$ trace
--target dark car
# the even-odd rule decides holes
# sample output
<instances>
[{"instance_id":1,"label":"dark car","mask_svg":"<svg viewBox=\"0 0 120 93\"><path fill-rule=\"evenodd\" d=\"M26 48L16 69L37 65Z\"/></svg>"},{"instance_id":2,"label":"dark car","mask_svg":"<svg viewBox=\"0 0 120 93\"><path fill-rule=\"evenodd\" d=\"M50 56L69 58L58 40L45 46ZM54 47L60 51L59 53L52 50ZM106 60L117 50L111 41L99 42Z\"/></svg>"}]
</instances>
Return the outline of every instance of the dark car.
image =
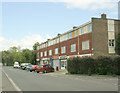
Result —
<instances>
[{"instance_id":1,"label":"dark car","mask_svg":"<svg viewBox=\"0 0 120 93\"><path fill-rule=\"evenodd\" d=\"M44 65L40 65L37 69L36 67L36 71L37 73L41 72L45 73L50 72L54 72L54 68L52 67L48 64Z\"/></svg>"}]
</instances>

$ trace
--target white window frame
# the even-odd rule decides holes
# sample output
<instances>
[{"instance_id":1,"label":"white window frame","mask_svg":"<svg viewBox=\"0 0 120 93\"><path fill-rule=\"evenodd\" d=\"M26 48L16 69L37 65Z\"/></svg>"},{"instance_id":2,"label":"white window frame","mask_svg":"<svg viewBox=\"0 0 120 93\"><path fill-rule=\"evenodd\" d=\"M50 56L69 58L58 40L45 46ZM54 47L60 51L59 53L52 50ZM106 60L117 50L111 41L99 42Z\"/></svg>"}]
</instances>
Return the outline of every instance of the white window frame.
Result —
<instances>
[{"instance_id":1,"label":"white window frame","mask_svg":"<svg viewBox=\"0 0 120 93\"><path fill-rule=\"evenodd\" d=\"M76 52L76 44L71 44L71 52Z\"/></svg>"},{"instance_id":2,"label":"white window frame","mask_svg":"<svg viewBox=\"0 0 120 93\"><path fill-rule=\"evenodd\" d=\"M66 46L62 46L64 47L61 47L61 52L62 54L66 53Z\"/></svg>"},{"instance_id":3,"label":"white window frame","mask_svg":"<svg viewBox=\"0 0 120 93\"><path fill-rule=\"evenodd\" d=\"M43 52L41 52L41 57L43 57Z\"/></svg>"},{"instance_id":4,"label":"white window frame","mask_svg":"<svg viewBox=\"0 0 120 93\"><path fill-rule=\"evenodd\" d=\"M58 53L58 48L55 48L55 55L59 54Z\"/></svg>"},{"instance_id":5,"label":"white window frame","mask_svg":"<svg viewBox=\"0 0 120 93\"><path fill-rule=\"evenodd\" d=\"M69 35L69 39L73 38L72 37L72 33L70 31Z\"/></svg>"},{"instance_id":6,"label":"white window frame","mask_svg":"<svg viewBox=\"0 0 120 93\"><path fill-rule=\"evenodd\" d=\"M47 51L44 51L44 56L47 56Z\"/></svg>"},{"instance_id":7,"label":"white window frame","mask_svg":"<svg viewBox=\"0 0 120 93\"><path fill-rule=\"evenodd\" d=\"M81 34L84 34L84 27L82 27L81 30Z\"/></svg>"},{"instance_id":8,"label":"white window frame","mask_svg":"<svg viewBox=\"0 0 120 93\"><path fill-rule=\"evenodd\" d=\"M114 32L115 31L115 27L114 24L108 24L108 31L110 31Z\"/></svg>"},{"instance_id":9,"label":"white window frame","mask_svg":"<svg viewBox=\"0 0 120 93\"><path fill-rule=\"evenodd\" d=\"M39 53L38 51L37 56L39 59Z\"/></svg>"},{"instance_id":10,"label":"white window frame","mask_svg":"<svg viewBox=\"0 0 120 93\"><path fill-rule=\"evenodd\" d=\"M92 32L92 24L89 24L87 27L88 32Z\"/></svg>"},{"instance_id":11,"label":"white window frame","mask_svg":"<svg viewBox=\"0 0 120 93\"><path fill-rule=\"evenodd\" d=\"M87 41L83 41L82 44L82 50L89 50L90 48L90 43L88 39Z\"/></svg>"},{"instance_id":12,"label":"white window frame","mask_svg":"<svg viewBox=\"0 0 120 93\"><path fill-rule=\"evenodd\" d=\"M75 37L77 37L77 30L75 30L74 33L75 33Z\"/></svg>"},{"instance_id":13,"label":"white window frame","mask_svg":"<svg viewBox=\"0 0 120 93\"><path fill-rule=\"evenodd\" d=\"M52 50L49 50L49 54L51 57L52 53Z\"/></svg>"}]
</instances>

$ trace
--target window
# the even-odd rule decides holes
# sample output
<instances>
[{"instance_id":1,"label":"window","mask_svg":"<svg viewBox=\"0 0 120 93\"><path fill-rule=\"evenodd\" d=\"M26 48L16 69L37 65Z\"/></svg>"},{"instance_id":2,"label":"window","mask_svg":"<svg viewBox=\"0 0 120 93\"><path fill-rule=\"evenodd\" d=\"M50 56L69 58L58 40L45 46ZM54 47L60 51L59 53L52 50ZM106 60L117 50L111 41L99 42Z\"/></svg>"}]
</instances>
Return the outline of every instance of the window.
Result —
<instances>
[{"instance_id":1,"label":"window","mask_svg":"<svg viewBox=\"0 0 120 93\"><path fill-rule=\"evenodd\" d=\"M55 54L58 54L58 48L55 49Z\"/></svg>"},{"instance_id":2,"label":"window","mask_svg":"<svg viewBox=\"0 0 120 93\"><path fill-rule=\"evenodd\" d=\"M72 37L72 33L69 33L69 39L73 38Z\"/></svg>"},{"instance_id":3,"label":"window","mask_svg":"<svg viewBox=\"0 0 120 93\"><path fill-rule=\"evenodd\" d=\"M61 51L62 55L64 53L66 53L66 47L64 46L62 48L61 46Z\"/></svg>"},{"instance_id":4,"label":"window","mask_svg":"<svg viewBox=\"0 0 120 93\"><path fill-rule=\"evenodd\" d=\"M68 38L68 34L65 35L65 40L69 39Z\"/></svg>"},{"instance_id":5,"label":"window","mask_svg":"<svg viewBox=\"0 0 120 93\"><path fill-rule=\"evenodd\" d=\"M48 43L48 46L50 46L50 40Z\"/></svg>"},{"instance_id":6,"label":"window","mask_svg":"<svg viewBox=\"0 0 120 93\"><path fill-rule=\"evenodd\" d=\"M47 56L47 51L45 51L44 54L44 56Z\"/></svg>"},{"instance_id":7,"label":"window","mask_svg":"<svg viewBox=\"0 0 120 93\"><path fill-rule=\"evenodd\" d=\"M60 42L64 41L63 40L63 36L60 37Z\"/></svg>"},{"instance_id":8,"label":"window","mask_svg":"<svg viewBox=\"0 0 120 93\"><path fill-rule=\"evenodd\" d=\"M108 24L108 31L114 31L114 24Z\"/></svg>"},{"instance_id":9,"label":"window","mask_svg":"<svg viewBox=\"0 0 120 93\"><path fill-rule=\"evenodd\" d=\"M73 32L75 33L75 38L77 35L77 31Z\"/></svg>"},{"instance_id":10,"label":"window","mask_svg":"<svg viewBox=\"0 0 120 93\"><path fill-rule=\"evenodd\" d=\"M83 41L82 44L82 50L89 50L89 40L87 41Z\"/></svg>"},{"instance_id":11,"label":"window","mask_svg":"<svg viewBox=\"0 0 120 93\"><path fill-rule=\"evenodd\" d=\"M114 47L115 45L115 40L109 40L109 46Z\"/></svg>"},{"instance_id":12,"label":"window","mask_svg":"<svg viewBox=\"0 0 120 93\"><path fill-rule=\"evenodd\" d=\"M50 45L53 45L53 41L52 39Z\"/></svg>"},{"instance_id":13,"label":"window","mask_svg":"<svg viewBox=\"0 0 120 93\"><path fill-rule=\"evenodd\" d=\"M88 30L87 28L88 32L92 32L92 25L90 24L87 26Z\"/></svg>"},{"instance_id":14,"label":"window","mask_svg":"<svg viewBox=\"0 0 120 93\"><path fill-rule=\"evenodd\" d=\"M81 34L84 34L84 28L81 28Z\"/></svg>"},{"instance_id":15,"label":"window","mask_svg":"<svg viewBox=\"0 0 120 93\"><path fill-rule=\"evenodd\" d=\"M49 50L49 55L52 55L52 50Z\"/></svg>"},{"instance_id":16,"label":"window","mask_svg":"<svg viewBox=\"0 0 120 93\"><path fill-rule=\"evenodd\" d=\"M43 52L41 52L41 57L43 57Z\"/></svg>"},{"instance_id":17,"label":"window","mask_svg":"<svg viewBox=\"0 0 120 93\"><path fill-rule=\"evenodd\" d=\"M39 51L37 54L37 55L39 59Z\"/></svg>"},{"instance_id":18,"label":"window","mask_svg":"<svg viewBox=\"0 0 120 93\"><path fill-rule=\"evenodd\" d=\"M71 47L71 52L76 52L76 44L72 44Z\"/></svg>"}]
</instances>

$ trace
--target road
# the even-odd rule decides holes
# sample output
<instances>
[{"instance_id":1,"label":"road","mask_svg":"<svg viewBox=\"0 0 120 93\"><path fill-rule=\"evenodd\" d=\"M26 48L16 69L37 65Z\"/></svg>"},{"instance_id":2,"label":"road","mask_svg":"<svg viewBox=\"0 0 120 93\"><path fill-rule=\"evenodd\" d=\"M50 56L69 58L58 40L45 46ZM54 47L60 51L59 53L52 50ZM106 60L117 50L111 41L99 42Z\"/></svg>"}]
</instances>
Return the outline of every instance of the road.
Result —
<instances>
[{"instance_id":1,"label":"road","mask_svg":"<svg viewBox=\"0 0 120 93\"><path fill-rule=\"evenodd\" d=\"M14 85L22 91L118 91L118 81L117 77L105 78L103 79L93 78L86 76L86 78L81 76L80 79L73 76L58 75L53 73L45 73L45 74L33 72L29 72L25 70L17 69L12 68L14 67L3 67L3 70L9 77L14 83ZM3 83L4 85L7 81L3 79ZM4 90L5 92L5 89Z\"/></svg>"}]
</instances>

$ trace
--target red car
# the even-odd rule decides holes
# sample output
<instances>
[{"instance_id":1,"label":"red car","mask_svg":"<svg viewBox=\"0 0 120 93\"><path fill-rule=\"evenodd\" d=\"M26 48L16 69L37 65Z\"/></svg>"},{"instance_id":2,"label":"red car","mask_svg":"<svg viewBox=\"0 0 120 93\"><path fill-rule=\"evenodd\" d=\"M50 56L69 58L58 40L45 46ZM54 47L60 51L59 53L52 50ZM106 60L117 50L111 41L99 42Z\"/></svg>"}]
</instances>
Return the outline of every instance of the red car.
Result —
<instances>
[{"instance_id":1,"label":"red car","mask_svg":"<svg viewBox=\"0 0 120 93\"><path fill-rule=\"evenodd\" d=\"M39 65L35 65L30 68L30 72L35 71L38 66Z\"/></svg>"},{"instance_id":2,"label":"red car","mask_svg":"<svg viewBox=\"0 0 120 93\"><path fill-rule=\"evenodd\" d=\"M37 67L39 68L36 68L36 72L38 73L41 72L45 73L50 72L54 72L54 68L47 64L45 65L41 65Z\"/></svg>"}]
</instances>

